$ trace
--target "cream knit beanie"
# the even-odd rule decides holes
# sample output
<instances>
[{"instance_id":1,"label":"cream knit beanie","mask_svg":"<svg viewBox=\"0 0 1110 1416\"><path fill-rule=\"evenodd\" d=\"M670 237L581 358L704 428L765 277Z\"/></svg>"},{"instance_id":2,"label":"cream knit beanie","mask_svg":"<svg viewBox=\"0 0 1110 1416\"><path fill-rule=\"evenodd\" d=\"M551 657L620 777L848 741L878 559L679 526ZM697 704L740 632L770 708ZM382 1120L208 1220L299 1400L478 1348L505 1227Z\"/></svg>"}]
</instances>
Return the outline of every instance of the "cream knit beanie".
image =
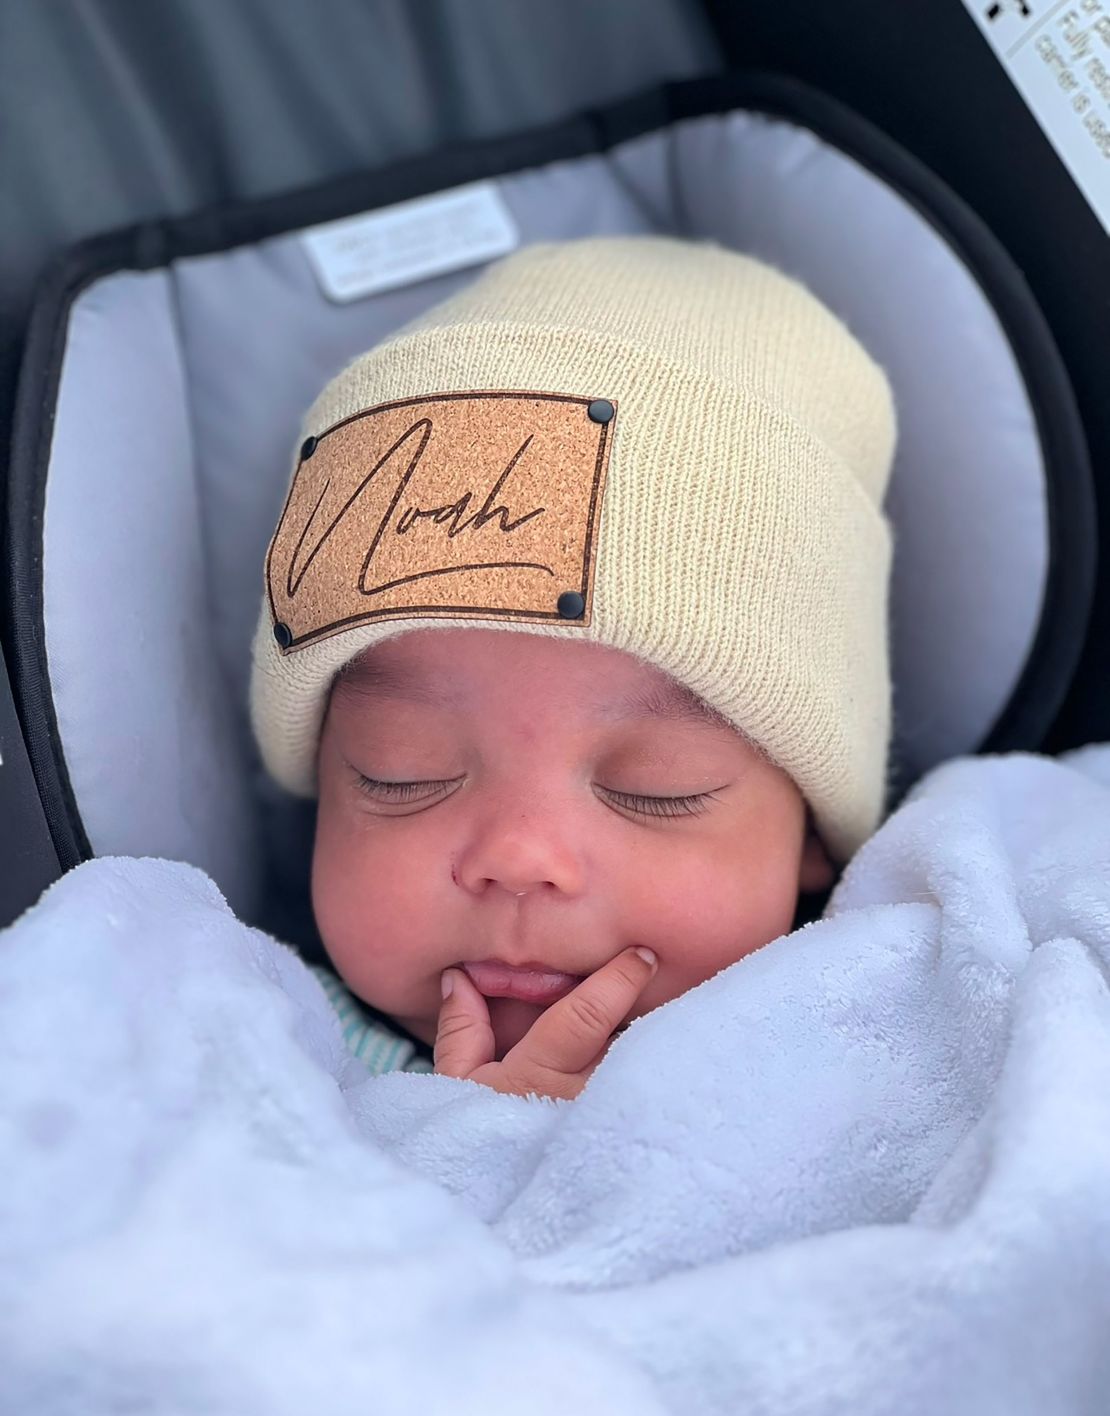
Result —
<instances>
[{"instance_id":1,"label":"cream knit beanie","mask_svg":"<svg viewBox=\"0 0 1110 1416\"><path fill-rule=\"evenodd\" d=\"M332 680L344 663L386 637L427 627L493 627L605 644L648 661L687 685L756 742L799 785L830 853L842 861L875 829L882 811L890 724L887 612L890 534L880 509L896 442L893 400L885 375L841 322L798 282L756 260L709 244L643 236L531 245L489 267L478 279L354 362L325 388L307 416L290 491L266 562L266 586L253 654L251 720L266 766L279 782L298 795L315 793L315 753Z\"/></svg>"}]
</instances>

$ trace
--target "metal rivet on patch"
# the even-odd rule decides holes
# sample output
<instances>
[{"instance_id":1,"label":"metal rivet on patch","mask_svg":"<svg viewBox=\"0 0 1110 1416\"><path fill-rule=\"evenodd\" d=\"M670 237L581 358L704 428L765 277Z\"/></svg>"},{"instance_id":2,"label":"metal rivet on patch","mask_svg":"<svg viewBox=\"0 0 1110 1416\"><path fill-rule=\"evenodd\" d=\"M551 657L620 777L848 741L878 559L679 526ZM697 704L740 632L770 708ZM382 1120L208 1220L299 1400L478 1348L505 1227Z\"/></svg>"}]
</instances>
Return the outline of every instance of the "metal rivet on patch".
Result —
<instances>
[{"instance_id":1,"label":"metal rivet on patch","mask_svg":"<svg viewBox=\"0 0 1110 1416\"><path fill-rule=\"evenodd\" d=\"M274 623L273 630L274 638L281 649L287 649L292 642L293 636L289 626L279 621Z\"/></svg>"},{"instance_id":2,"label":"metal rivet on patch","mask_svg":"<svg viewBox=\"0 0 1110 1416\"><path fill-rule=\"evenodd\" d=\"M304 440L301 446L300 453L300 459L302 462L310 458L313 454L318 444L318 439L314 436L310 436Z\"/></svg>"},{"instance_id":3,"label":"metal rivet on patch","mask_svg":"<svg viewBox=\"0 0 1110 1416\"><path fill-rule=\"evenodd\" d=\"M557 609L560 616L567 619L577 619L583 615L585 608L585 598L577 591L565 591L559 597L557 603Z\"/></svg>"},{"instance_id":4,"label":"metal rivet on patch","mask_svg":"<svg viewBox=\"0 0 1110 1416\"><path fill-rule=\"evenodd\" d=\"M613 418L615 411L613 404L606 399L595 399L590 402L587 408L588 418L597 423L606 424Z\"/></svg>"}]
</instances>

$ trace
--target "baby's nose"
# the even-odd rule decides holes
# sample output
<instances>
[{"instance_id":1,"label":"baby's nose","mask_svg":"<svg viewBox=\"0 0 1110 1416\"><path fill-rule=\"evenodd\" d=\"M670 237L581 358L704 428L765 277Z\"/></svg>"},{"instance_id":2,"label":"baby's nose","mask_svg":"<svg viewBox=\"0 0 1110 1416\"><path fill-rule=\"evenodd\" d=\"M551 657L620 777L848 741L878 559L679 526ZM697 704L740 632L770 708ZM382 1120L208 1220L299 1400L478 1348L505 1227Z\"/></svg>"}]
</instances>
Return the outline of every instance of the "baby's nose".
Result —
<instances>
[{"instance_id":1,"label":"baby's nose","mask_svg":"<svg viewBox=\"0 0 1110 1416\"><path fill-rule=\"evenodd\" d=\"M585 870L580 829L574 819L547 795L533 794L522 796L518 789L477 802L475 812L460 823L461 840L454 861L455 882L477 896L490 891L518 901L525 896L579 896L584 886Z\"/></svg>"}]
</instances>

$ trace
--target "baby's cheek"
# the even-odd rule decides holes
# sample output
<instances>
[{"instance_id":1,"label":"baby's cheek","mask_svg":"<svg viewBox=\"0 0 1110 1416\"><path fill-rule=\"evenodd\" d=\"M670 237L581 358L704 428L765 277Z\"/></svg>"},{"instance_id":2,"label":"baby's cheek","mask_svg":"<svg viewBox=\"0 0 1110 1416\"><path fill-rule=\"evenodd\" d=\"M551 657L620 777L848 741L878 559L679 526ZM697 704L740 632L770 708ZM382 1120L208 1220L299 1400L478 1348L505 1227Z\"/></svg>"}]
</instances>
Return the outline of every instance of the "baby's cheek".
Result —
<instances>
[{"instance_id":1,"label":"baby's cheek","mask_svg":"<svg viewBox=\"0 0 1110 1416\"><path fill-rule=\"evenodd\" d=\"M407 883L397 865L380 859L381 854L365 836L332 828L318 830L312 868L313 909L319 933L333 965L350 986L362 995L370 981L383 982L383 970L389 972L400 956L397 948L405 917L404 903Z\"/></svg>"},{"instance_id":2,"label":"baby's cheek","mask_svg":"<svg viewBox=\"0 0 1110 1416\"><path fill-rule=\"evenodd\" d=\"M636 892L637 907L628 932L630 942L645 943L659 954L660 969L644 999L649 1008L685 992L790 930L797 905L797 874L786 864L748 869L733 861L730 869L706 868L706 862L698 862L665 878L657 876Z\"/></svg>"}]
</instances>

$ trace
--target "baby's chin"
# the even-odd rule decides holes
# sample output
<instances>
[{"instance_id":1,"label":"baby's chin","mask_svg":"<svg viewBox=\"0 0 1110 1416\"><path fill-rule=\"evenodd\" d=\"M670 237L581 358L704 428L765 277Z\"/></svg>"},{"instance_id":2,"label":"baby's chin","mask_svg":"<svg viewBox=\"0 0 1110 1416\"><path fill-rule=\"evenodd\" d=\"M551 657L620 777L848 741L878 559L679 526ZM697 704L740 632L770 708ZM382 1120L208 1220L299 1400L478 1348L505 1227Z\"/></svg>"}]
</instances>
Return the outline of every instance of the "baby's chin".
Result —
<instances>
[{"instance_id":1,"label":"baby's chin","mask_svg":"<svg viewBox=\"0 0 1110 1416\"><path fill-rule=\"evenodd\" d=\"M486 998L486 1002L494 1035L495 1051L493 1060L500 1061L526 1034L540 1015L550 1006L502 998ZM392 1016L413 1035L433 1047L439 1018L407 1018L398 1013Z\"/></svg>"},{"instance_id":2,"label":"baby's chin","mask_svg":"<svg viewBox=\"0 0 1110 1416\"><path fill-rule=\"evenodd\" d=\"M486 999L494 1032L496 1061L503 1060L507 1052L521 1040L539 1017L550 1005L539 1005L508 999Z\"/></svg>"},{"instance_id":3,"label":"baby's chin","mask_svg":"<svg viewBox=\"0 0 1110 1416\"><path fill-rule=\"evenodd\" d=\"M486 998L495 1041L495 1053L494 1060L499 1061L521 1040L549 1005L544 1005L505 998Z\"/></svg>"}]
</instances>

